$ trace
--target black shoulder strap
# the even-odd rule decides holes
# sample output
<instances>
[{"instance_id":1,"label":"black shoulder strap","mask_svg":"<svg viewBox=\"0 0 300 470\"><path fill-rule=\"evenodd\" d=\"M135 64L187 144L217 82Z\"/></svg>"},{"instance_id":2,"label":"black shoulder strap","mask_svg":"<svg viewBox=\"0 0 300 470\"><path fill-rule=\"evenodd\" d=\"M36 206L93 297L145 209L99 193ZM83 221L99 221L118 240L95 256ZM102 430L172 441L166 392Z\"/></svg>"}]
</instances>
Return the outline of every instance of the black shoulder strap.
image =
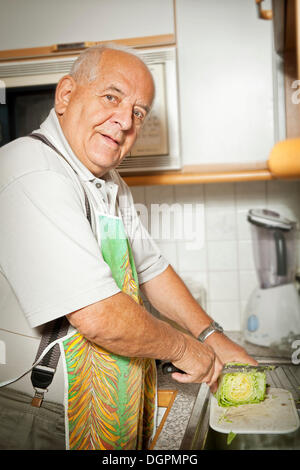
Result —
<instances>
[{"instance_id":1,"label":"black shoulder strap","mask_svg":"<svg viewBox=\"0 0 300 470\"><path fill-rule=\"evenodd\" d=\"M75 173L78 177L80 183L84 192L85 199L86 215L89 221L89 222L91 226L91 211L89 201L85 190L81 182L77 173L74 168L73 168L69 162L61 152L49 141L45 135L38 133L32 133L27 137L35 138L33 139L39 140L48 146L53 150L61 157L65 160Z\"/></svg>"},{"instance_id":2,"label":"black shoulder strap","mask_svg":"<svg viewBox=\"0 0 300 470\"><path fill-rule=\"evenodd\" d=\"M57 366L60 355L59 345L57 344L48 351L42 359L32 370L31 377L31 381L36 393L31 404L36 407L40 407L44 397L44 393L52 382ZM67 333L69 324L65 316L63 316L46 324L44 328L42 336L35 360L35 363L49 344L62 337ZM33 133L28 136L29 137L39 140L51 148L68 163L78 177L78 174L60 151L42 134L37 133ZM80 181L85 197L86 215L91 226L91 211L89 201L85 189Z\"/></svg>"}]
</instances>

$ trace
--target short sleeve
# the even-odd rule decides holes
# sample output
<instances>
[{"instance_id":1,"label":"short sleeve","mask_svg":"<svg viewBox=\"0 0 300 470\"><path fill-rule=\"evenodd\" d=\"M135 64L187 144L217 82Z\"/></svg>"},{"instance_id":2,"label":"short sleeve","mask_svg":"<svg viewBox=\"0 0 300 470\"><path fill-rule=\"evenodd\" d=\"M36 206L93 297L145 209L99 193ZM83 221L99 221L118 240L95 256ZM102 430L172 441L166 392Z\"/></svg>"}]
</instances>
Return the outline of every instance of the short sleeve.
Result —
<instances>
[{"instance_id":1,"label":"short sleeve","mask_svg":"<svg viewBox=\"0 0 300 470\"><path fill-rule=\"evenodd\" d=\"M72 181L63 175L52 170L42 170L26 174L8 185L0 194L0 263L1 269L11 286L31 327L35 327L49 321L77 310L115 294L120 291L112 277L110 269L103 259L98 244L87 219L81 198Z\"/></svg>"}]
</instances>

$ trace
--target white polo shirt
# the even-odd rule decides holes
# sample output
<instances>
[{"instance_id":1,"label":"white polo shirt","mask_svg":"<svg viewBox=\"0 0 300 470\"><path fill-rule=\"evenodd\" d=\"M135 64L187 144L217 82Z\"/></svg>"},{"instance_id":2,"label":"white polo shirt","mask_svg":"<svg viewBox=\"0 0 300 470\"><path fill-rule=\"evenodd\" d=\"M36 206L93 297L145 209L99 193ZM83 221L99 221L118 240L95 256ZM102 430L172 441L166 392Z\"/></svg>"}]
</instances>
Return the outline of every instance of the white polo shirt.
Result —
<instances>
[{"instance_id":1,"label":"white polo shirt","mask_svg":"<svg viewBox=\"0 0 300 470\"><path fill-rule=\"evenodd\" d=\"M0 148L0 382L17 376L30 367L34 360L39 345L41 325L49 321L116 294L120 290L113 279L110 269L103 259L95 225L95 212L121 217L132 249L140 284L153 278L165 270L168 264L143 226L136 212L129 188L115 170L111 170L101 179L95 177L76 157L65 138L54 109L37 132L44 134L66 158L76 172L54 151L43 143L28 137L20 138ZM62 373L60 364L45 399L63 403L63 387L58 385ZM32 394L32 390L29 374L10 385L14 389ZM82 183L90 201L93 231L86 217L84 193Z\"/></svg>"}]
</instances>

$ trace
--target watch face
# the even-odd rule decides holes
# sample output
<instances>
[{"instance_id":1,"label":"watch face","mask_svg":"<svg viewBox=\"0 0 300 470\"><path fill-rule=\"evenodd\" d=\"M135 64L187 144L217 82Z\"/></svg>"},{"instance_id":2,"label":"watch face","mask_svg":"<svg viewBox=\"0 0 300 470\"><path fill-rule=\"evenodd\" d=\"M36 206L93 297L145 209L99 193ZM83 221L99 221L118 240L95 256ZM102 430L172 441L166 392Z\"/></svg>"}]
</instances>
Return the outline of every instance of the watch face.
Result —
<instances>
[{"instance_id":1,"label":"watch face","mask_svg":"<svg viewBox=\"0 0 300 470\"><path fill-rule=\"evenodd\" d=\"M213 327L214 325L215 329L221 332L223 332L223 328L220 326L222 325L220 325L216 322L215 321Z\"/></svg>"}]
</instances>

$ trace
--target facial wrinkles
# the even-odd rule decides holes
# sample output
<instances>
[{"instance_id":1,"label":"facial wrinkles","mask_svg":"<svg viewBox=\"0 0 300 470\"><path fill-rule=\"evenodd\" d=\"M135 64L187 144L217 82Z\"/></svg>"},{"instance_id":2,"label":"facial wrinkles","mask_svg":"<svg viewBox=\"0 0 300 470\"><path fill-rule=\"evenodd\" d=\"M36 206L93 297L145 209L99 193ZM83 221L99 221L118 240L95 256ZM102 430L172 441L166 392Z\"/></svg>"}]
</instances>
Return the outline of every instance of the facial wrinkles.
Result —
<instances>
[{"instance_id":1,"label":"facial wrinkles","mask_svg":"<svg viewBox=\"0 0 300 470\"><path fill-rule=\"evenodd\" d=\"M116 141L120 146L124 143L126 136L130 133L125 131L122 125L120 126L114 117L115 113L113 109L112 112L107 113L103 119L103 113L99 112L99 116L96 120L96 124L94 125L94 129L96 133L100 133L100 134L108 136Z\"/></svg>"},{"instance_id":2,"label":"facial wrinkles","mask_svg":"<svg viewBox=\"0 0 300 470\"><path fill-rule=\"evenodd\" d=\"M105 68L105 64L103 64L105 70L101 69L101 84L105 83L105 86L101 85L100 89L96 89L96 94L100 95L104 92L110 93L117 96L121 101L130 100L132 107L136 106L140 106L145 109L149 108L152 100L153 94L152 78L148 71L143 68L140 64L134 64L124 70L119 70L119 64L115 64L112 70L106 72Z\"/></svg>"},{"instance_id":3,"label":"facial wrinkles","mask_svg":"<svg viewBox=\"0 0 300 470\"><path fill-rule=\"evenodd\" d=\"M134 115L135 103L135 97L129 96L124 92L117 94L117 105L108 105L103 118L103 109L99 110L99 116L97 124L95 126L96 131L110 136L121 145L125 140L127 136L131 136L136 134L141 126L142 122L137 120ZM106 90L104 90L103 94L110 94L111 86ZM97 92L94 94L98 97L102 92Z\"/></svg>"}]
</instances>

